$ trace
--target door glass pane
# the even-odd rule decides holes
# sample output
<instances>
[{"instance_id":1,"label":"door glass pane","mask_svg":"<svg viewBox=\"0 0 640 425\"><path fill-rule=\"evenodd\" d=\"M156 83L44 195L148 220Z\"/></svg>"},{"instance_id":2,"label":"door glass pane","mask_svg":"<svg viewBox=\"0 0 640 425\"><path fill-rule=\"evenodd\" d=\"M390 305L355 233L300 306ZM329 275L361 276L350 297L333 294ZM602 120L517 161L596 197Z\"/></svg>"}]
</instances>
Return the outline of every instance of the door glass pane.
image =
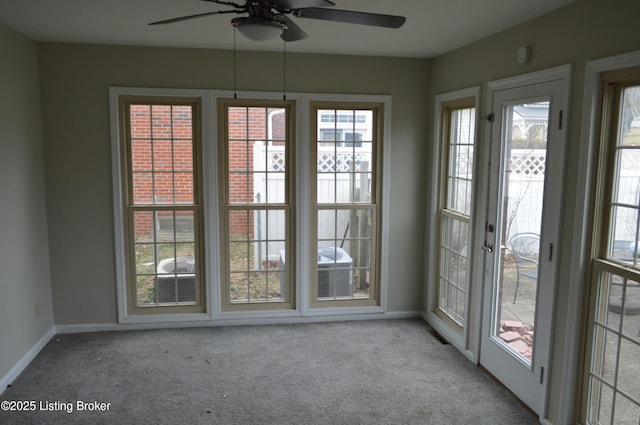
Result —
<instances>
[{"instance_id":1,"label":"door glass pane","mask_svg":"<svg viewBox=\"0 0 640 425\"><path fill-rule=\"evenodd\" d=\"M534 340L538 278L538 266L545 180L545 169L547 146L547 126L549 115L549 101L515 104L505 108L502 144L504 162L502 166L500 202L500 225L498 265L494 286L495 310L492 335L526 364L531 365Z\"/></svg>"}]
</instances>

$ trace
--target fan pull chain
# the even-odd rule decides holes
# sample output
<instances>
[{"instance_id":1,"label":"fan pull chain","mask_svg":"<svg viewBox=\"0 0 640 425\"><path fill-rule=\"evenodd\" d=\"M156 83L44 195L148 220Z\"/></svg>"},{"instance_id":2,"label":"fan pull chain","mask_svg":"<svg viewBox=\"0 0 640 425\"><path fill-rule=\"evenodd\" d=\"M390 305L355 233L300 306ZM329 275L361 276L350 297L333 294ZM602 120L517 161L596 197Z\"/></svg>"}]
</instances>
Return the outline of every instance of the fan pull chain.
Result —
<instances>
[{"instance_id":1,"label":"fan pull chain","mask_svg":"<svg viewBox=\"0 0 640 425\"><path fill-rule=\"evenodd\" d=\"M237 99L237 63L236 42L236 34L237 30L234 26L233 35L233 81L234 99Z\"/></svg>"},{"instance_id":2,"label":"fan pull chain","mask_svg":"<svg viewBox=\"0 0 640 425\"><path fill-rule=\"evenodd\" d=\"M283 100L286 100L286 41L283 40Z\"/></svg>"}]
</instances>

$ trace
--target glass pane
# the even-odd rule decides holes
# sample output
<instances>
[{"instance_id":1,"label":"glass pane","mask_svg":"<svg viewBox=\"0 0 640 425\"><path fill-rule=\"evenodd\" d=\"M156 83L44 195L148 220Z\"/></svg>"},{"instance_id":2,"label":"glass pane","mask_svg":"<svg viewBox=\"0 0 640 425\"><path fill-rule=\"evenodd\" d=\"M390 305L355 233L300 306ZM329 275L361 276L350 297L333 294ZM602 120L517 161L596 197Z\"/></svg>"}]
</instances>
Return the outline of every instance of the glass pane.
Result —
<instances>
[{"instance_id":1,"label":"glass pane","mask_svg":"<svg viewBox=\"0 0 640 425\"><path fill-rule=\"evenodd\" d=\"M250 158L250 151L248 142L245 140L229 140L228 145L228 167L229 171L248 171L252 169Z\"/></svg>"},{"instance_id":2,"label":"glass pane","mask_svg":"<svg viewBox=\"0 0 640 425\"><path fill-rule=\"evenodd\" d=\"M173 142L169 139L155 139L153 142L153 170L157 172L158 171L171 171L174 169L173 162Z\"/></svg>"},{"instance_id":3,"label":"glass pane","mask_svg":"<svg viewBox=\"0 0 640 425\"><path fill-rule=\"evenodd\" d=\"M136 280L137 302L138 306L152 305L156 305L156 292L155 277L146 275L138 275Z\"/></svg>"},{"instance_id":4,"label":"glass pane","mask_svg":"<svg viewBox=\"0 0 640 425\"><path fill-rule=\"evenodd\" d=\"M228 138L231 140L245 140L247 137L247 130L248 126L247 119L247 108L243 107L229 107L228 110L227 124Z\"/></svg>"},{"instance_id":5,"label":"glass pane","mask_svg":"<svg viewBox=\"0 0 640 425\"><path fill-rule=\"evenodd\" d=\"M244 210L231 210L229 213L229 223L228 221L230 240L233 241L245 241L253 239L253 228L254 224L253 215L250 211Z\"/></svg>"},{"instance_id":6,"label":"glass pane","mask_svg":"<svg viewBox=\"0 0 640 425\"><path fill-rule=\"evenodd\" d=\"M613 413L613 405L614 393L613 389L597 380L592 380L591 395L591 400L593 404L589 404L589 413L588 415L591 421L590 423L601 425L613 425L612 419Z\"/></svg>"},{"instance_id":7,"label":"glass pane","mask_svg":"<svg viewBox=\"0 0 640 425\"><path fill-rule=\"evenodd\" d=\"M154 233L154 212L150 211L135 211L133 216L134 232L134 238L136 243L145 242L154 242L155 238Z\"/></svg>"},{"instance_id":8,"label":"glass pane","mask_svg":"<svg viewBox=\"0 0 640 425\"><path fill-rule=\"evenodd\" d=\"M259 188L262 188L266 194L264 201L271 204L281 204L286 202L286 186L285 173L281 172L277 172L275 173L260 173L255 175L255 179L261 179L261 181L256 181L255 185L256 189L256 202L263 197L257 197L260 193Z\"/></svg>"},{"instance_id":9,"label":"glass pane","mask_svg":"<svg viewBox=\"0 0 640 425\"><path fill-rule=\"evenodd\" d=\"M362 299L365 298L371 298L373 294L371 294L370 290L372 281L371 270L366 268L364 269L358 269L354 270L353 293L353 297Z\"/></svg>"},{"instance_id":10,"label":"glass pane","mask_svg":"<svg viewBox=\"0 0 640 425\"><path fill-rule=\"evenodd\" d=\"M173 145L174 165L175 171L184 171L193 172L193 143L191 139L187 139L185 140L174 140Z\"/></svg>"},{"instance_id":11,"label":"glass pane","mask_svg":"<svg viewBox=\"0 0 640 425\"><path fill-rule=\"evenodd\" d=\"M318 299L338 299L348 297L366 298L370 296L369 288L371 283L373 258L371 237L372 231L371 209L360 209L356 210L347 209L343 210L318 210Z\"/></svg>"},{"instance_id":12,"label":"glass pane","mask_svg":"<svg viewBox=\"0 0 640 425\"><path fill-rule=\"evenodd\" d=\"M175 172L174 175L175 197L175 204L193 204L195 200L194 195L193 172Z\"/></svg>"},{"instance_id":13,"label":"glass pane","mask_svg":"<svg viewBox=\"0 0 640 425\"><path fill-rule=\"evenodd\" d=\"M254 221L255 225L254 230L254 247L256 258L255 270L266 270L273 262L277 263L280 258L280 254L285 248L285 241L287 232L286 225L286 214L284 210L257 210L252 212L254 216Z\"/></svg>"},{"instance_id":14,"label":"glass pane","mask_svg":"<svg viewBox=\"0 0 640 425\"><path fill-rule=\"evenodd\" d=\"M156 172L153 176L154 180L153 183L153 198L155 204L175 204L174 189L174 174L171 172Z\"/></svg>"},{"instance_id":15,"label":"glass pane","mask_svg":"<svg viewBox=\"0 0 640 425\"><path fill-rule=\"evenodd\" d=\"M351 298L353 294L353 259L344 249L336 246L330 246L325 243L318 246L317 264L318 272L317 282L318 288L317 299L330 299Z\"/></svg>"},{"instance_id":16,"label":"glass pane","mask_svg":"<svg viewBox=\"0 0 640 425\"><path fill-rule=\"evenodd\" d=\"M156 244L135 244L136 268L136 274L155 274L156 262L155 256L155 252Z\"/></svg>"},{"instance_id":17,"label":"glass pane","mask_svg":"<svg viewBox=\"0 0 640 425\"><path fill-rule=\"evenodd\" d=\"M253 178L249 173L241 172L230 172L228 178L229 179L228 186L228 199L231 204L244 204L252 202L253 192Z\"/></svg>"},{"instance_id":18,"label":"glass pane","mask_svg":"<svg viewBox=\"0 0 640 425\"><path fill-rule=\"evenodd\" d=\"M266 169L270 172L279 172L284 173L286 167L286 163L285 146L277 144L268 147L267 154L267 163Z\"/></svg>"},{"instance_id":19,"label":"glass pane","mask_svg":"<svg viewBox=\"0 0 640 425\"><path fill-rule=\"evenodd\" d=\"M635 400L640 400L640 382L638 379L638 361L640 353L640 348L637 340L622 339L620 346L620 359L617 384L617 389L623 392ZM638 336L638 327L634 332L634 337ZM640 419L636 414L635 419L636 421ZM637 325L637 321L634 323Z\"/></svg>"},{"instance_id":20,"label":"glass pane","mask_svg":"<svg viewBox=\"0 0 640 425\"><path fill-rule=\"evenodd\" d=\"M353 174L349 173L335 173L335 203L350 203L353 201L354 187Z\"/></svg>"},{"instance_id":21,"label":"glass pane","mask_svg":"<svg viewBox=\"0 0 640 425\"><path fill-rule=\"evenodd\" d=\"M640 203L640 169L638 165L640 158L640 86L625 88L622 93L623 97L622 108L618 125L618 137L616 141L612 207L612 226L609 245L609 256L639 268L638 253L640 249L640 223L639 219Z\"/></svg>"},{"instance_id":22,"label":"glass pane","mask_svg":"<svg viewBox=\"0 0 640 425\"><path fill-rule=\"evenodd\" d=\"M268 128L267 126L269 140L272 141L274 145L283 145L283 142L287 139L286 128L286 113L285 109L281 108L268 108L267 112Z\"/></svg>"},{"instance_id":23,"label":"glass pane","mask_svg":"<svg viewBox=\"0 0 640 425\"><path fill-rule=\"evenodd\" d=\"M230 211L229 262L229 293L230 301L234 303L248 303L281 302L285 301L285 291L288 281L286 273L285 242L287 234L286 227L286 210L253 210L235 211Z\"/></svg>"},{"instance_id":24,"label":"glass pane","mask_svg":"<svg viewBox=\"0 0 640 425\"><path fill-rule=\"evenodd\" d=\"M626 397L618 392L615 403L613 424L624 424L635 425L640 422L640 407L636 401Z\"/></svg>"},{"instance_id":25,"label":"glass pane","mask_svg":"<svg viewBox=\"0 0 640 425\"><path fill-rule=\"evenodd\" d=\"M131 105L130 108L131 134L131 138L134 139L142 138L149 139L151 136L151 109L150 105Z\"/></svg>"},{"instance_id":26,"label":"glass pane","mask_svg":"<svg viewBox=\"0 0 640 425\"><path fill-rule=\"evenodd\" d=\"M171 105L152 105L152 136L154 139L163 138L172 138Z\"/></svg>"},{"instance_id":27,"label":"glass pane","mask_svg":"<svg viewBox=\"0 0 640 425\"><path fill-rule=\"evenodd\" d=\"M494 293L498 303L494 307L494 333L513 354L521 358L526 363L530 365L533 351L538 277L538 261L540 249L540 237L545 177L544 169L546 154L547 133L546 129L549 115L549 102L519 103L504 108L503 146L505 159L501 179L503 188L500 198L501 235L499 245L504 247L499 253L499 261L498 270L495 274Z\"/></svg>"},{"instance_id":28,"label":"glass pane","mask_svg":"<svg viewBox=\"0 0 640 425\"><path fill-rule=\"evenodd\" d=\"M133 139L131 143L132 143L132 161L131 168L134 172L139 171L145 171L150 172L152 169L151 141L147 139Z\"/></svg>"},{"instance_id":29,"label":"glass pane","mask_svg":"<svg viewBox=\"0 0 640 425\"><path fill-rule=\"evenodd\" d=\"M319 210L317 218L317 236L319 240L335 240L337 236L336 223L336 210Z\"/></svg>"},{"instance_id":30,"label":"glass pane","mask_svg":"<svg viewBox=\"0 0 640 425\"><path fill-rule=\"evenodd\" d=\"M254 140L267 141L267 108L263 107L249 107L248 110L247 124L249 132L249 139Z\"/></svg>"},{"instance_id":31,"label":"glass pane","mask_svg":"<svg viewBox=\"0 0 640 425\"><path fill-rule=\"evenodd\" d=\"M450 120L449 138L448 142L449 146L449 156L447 173L448 177L447 197L445 207L466 215L470 215L471 209L471 200L472 190L471 180L473 172L473 143L475 143L475 108L465 108L451 111Z\"/></svg>"},{"instance_id":32,"label":"glass pane","mask_svg":"<svg viewBox=\"0 0 640 425\"><path fill-rule=\"evenodd\" d=\"M286 214L284 210L267 210L266 213L266 231L262 231L266 234L266 239L273 241L284 241L286 234Z\"/></svg>"},{"instance_id":33,"label":"glass pane","mask_svg":"<svg viewBox=\"0 0 640 425\"><path fill-rule=\"evenodd\" d=\"M336 179L335 174L331 173L319 173L317 176L317 204L328 204L337 202L336 199Z\"/></svg>"},{"instance_id":34,"label":"glass pane","mask_svg":"<svg viewBox=\"0 0 640 425\"><path fill-rule=\"evenodd\" d=\"M249 270L252 259L252 244L247 242L230 242L229 249L229 270L232 272L238 272L245 271Z\"/></svg>"},{"instance_id":35,"label":"glass pane","mask_svg":"<svg viewBox=\"0 0 640 425\"><path fill-rule=\"evenodd\" d=\"M370 239L372 232L372 209L346 209L344 210L318 210L318 228L317 230L318 240L329 240L337 246L342 246L348 250L350 246L351 241L359 239Z\"/></svg>"},{"instance_id":36,"label":"glass pane","mask_svg":"<svg viewBox=\"0 0 640 425\"><path fill-rule=\"evenodd\" d=\"M132 172L132 187L131 187L133 198L133 204L136 205L153 204L153 177L152 173L142 172Z\"/></svg>"},{"instance_id":37,"label":"glass pane","mask_svg":"<svg viewBox=\"0 0 640 425\"><path fill-rule=\"evenodd\" d=\"M174 105L172 108L173 118L172 116L173 134L173 139L188 139L190 146L193 135L193 126L192 107L188 105Z\"/></svg>"},{"instance_id":38,"label":"glass pane","mask_svg":"<svg viewBox=\"0 0 640 425\"><path fill-rule=\"evenodd\" d=\"M466 301L467 271L467 259L468 227L468 223L444 214L441 219L440 275L439 299L440 301L439 308L462 326L464 322L464 309Z\"/></svg>"}]
</instances>

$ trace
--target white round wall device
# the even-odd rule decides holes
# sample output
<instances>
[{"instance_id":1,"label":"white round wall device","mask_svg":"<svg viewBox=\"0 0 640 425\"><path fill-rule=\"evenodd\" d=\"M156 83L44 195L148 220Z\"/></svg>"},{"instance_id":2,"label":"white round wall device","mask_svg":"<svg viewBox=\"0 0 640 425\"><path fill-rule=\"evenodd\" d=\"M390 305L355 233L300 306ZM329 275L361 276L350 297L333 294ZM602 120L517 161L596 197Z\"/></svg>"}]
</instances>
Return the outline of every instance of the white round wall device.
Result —
<instances>
[{"instance_id":1,"label":"white round wall device","mask_svg":"<svg viewBox=\"0 0 640 425\"><path fill-rule=\"evenodd\" d=\"M530 60L531 56L531 49L527 46L522 46L517 50L516 59L518 64L525 64Z\"/></svg>"}]
</instances>

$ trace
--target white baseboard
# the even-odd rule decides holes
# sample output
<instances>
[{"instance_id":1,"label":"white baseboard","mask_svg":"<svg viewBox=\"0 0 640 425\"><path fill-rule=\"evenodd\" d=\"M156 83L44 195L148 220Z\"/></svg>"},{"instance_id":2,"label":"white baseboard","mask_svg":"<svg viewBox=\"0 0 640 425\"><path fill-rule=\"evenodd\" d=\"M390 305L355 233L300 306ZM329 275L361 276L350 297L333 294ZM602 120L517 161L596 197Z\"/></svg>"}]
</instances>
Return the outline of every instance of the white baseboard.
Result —
<instances>
[{"instance_id":1,"label":"white baseboard","mask_svg":"<svg viewBox=\"0 0 640 425\"><path fill-rule=\"evenodd\" d=\"M22 357L9 371L6 375L0 378L0 396L10 384L18 377L31 362L45 346L56 334L56 327L52 326Z\"/></svg>"},{"instance_id":2,"label":"white baseboard","mask_svg":"<svg viewBox=\"0 0 640 425\"><path fill-rule=\"evenodd\" d=\"M476 364L478 363L477 356L466 347L462 335L458 334L448 326L436 315L432 313L422 313L422 319L426 322L448 342L457 349L472 362Z\"/></svg>"},{"instance_id":3,"label":"white baseboard","mask_svg":"<svg viewBox=\"0 0 640 425\"><path fill-rule=\"evenodd\" d=\"M402 311L371 314L348 314L327 316L323 315L313 316L294 316L272 317L247 317L221 318L211 321L183 322L145 323L128 323L124 324L112 323L57 325L56 329L57 333L62 334L82 333L115 331L160 329L173 328L230 326L288 324L314 323L344 321L399 319L405 319L420 318L422 314L418 311Z\"/></svg>"}]
</instances>

